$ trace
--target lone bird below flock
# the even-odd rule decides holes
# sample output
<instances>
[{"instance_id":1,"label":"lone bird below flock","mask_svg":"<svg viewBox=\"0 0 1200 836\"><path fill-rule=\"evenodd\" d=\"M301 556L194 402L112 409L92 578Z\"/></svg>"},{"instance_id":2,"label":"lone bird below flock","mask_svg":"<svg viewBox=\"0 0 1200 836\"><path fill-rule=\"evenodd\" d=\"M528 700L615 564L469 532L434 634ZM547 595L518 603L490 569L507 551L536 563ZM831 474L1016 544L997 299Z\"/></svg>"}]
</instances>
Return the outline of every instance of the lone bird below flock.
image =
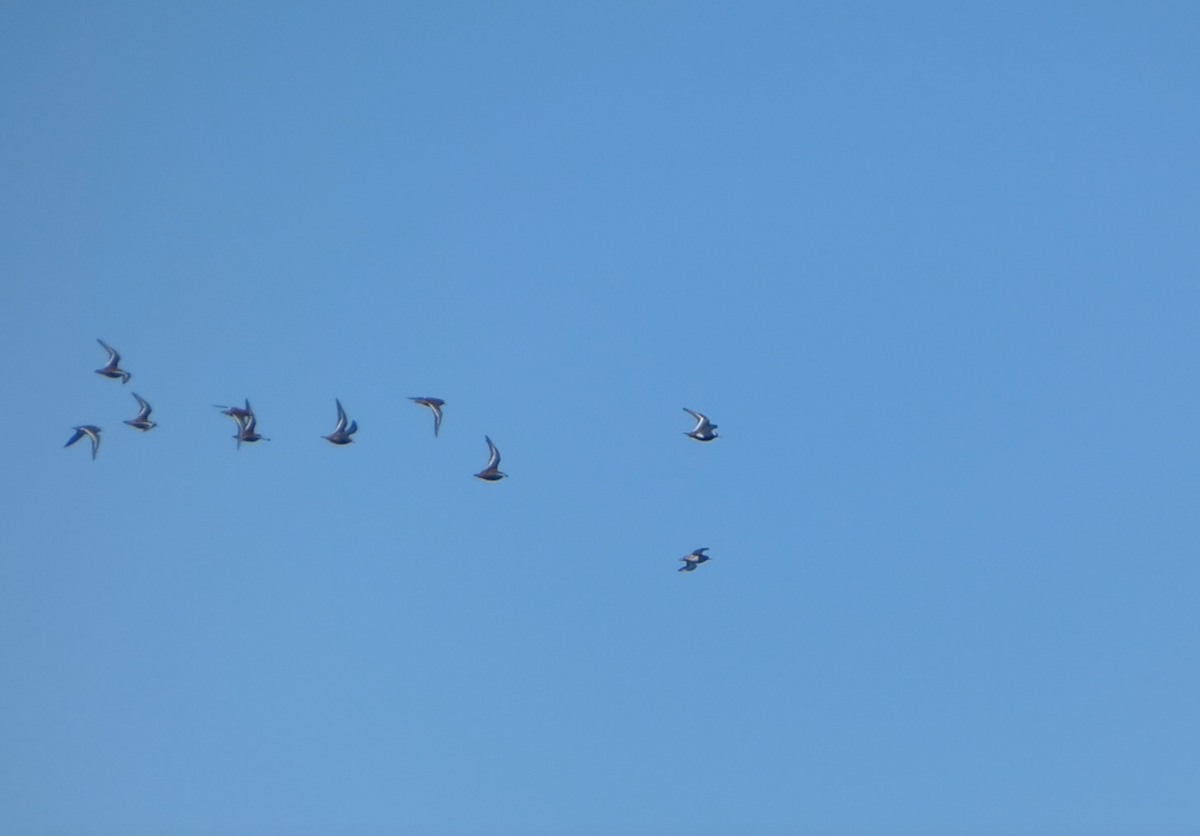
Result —
<instances>
[{"instance_id":1,"label":"lone bird below flock","mask_svg":"<svg viewBox=\"0 0 1200 836\"><path fill-rule=\"evenodd\" d=\"M701 442L710 442L718 437L715 431L717 425L710 422L708 418L700 413L684 408L684 411L689 413L698 422L692 431L685 433L688 437Z\"/></svg>"},{"instance_id":2,"label":"lone bird below flock","mask_svg":"<svg viewBox=\"0 0 1200 836\"><path fill-rule=\"evenodd\" d=\"M691 572L695 570L698 565L711 559L706 553L709 548L700 548L681 558L680 561L684 562L684 566L679 569L680 572Z\"/></svg>"},{"instance_id":3,"label":"lone bird below flock","mask_svg":"<svg viewBox=\"0 0 1200 836\"><path fill-rule=\"evenodd\" d=\"M486 467L480 472L474 475L481 480L490 481L498 481L506 477L507 474L500 472L498 468L500 461L500 455L498 450L488 437L484 436L490 452L490 456Z\"/></svg>"},{"instance_id":4,"label":"lone bird below flock","mask_svg":"<svg viewBox=\"0 0 1200 836\"><path fill-rule=\"evenodd\" d=\"M442 414L441 407L446 403L442 400L437 398L427 397L414 398L409 399L420 405L428 408L434 413L434 420L435 438L439 433L442 420Z\"/></svg>"},{"instance_id":5,"label":"lone bird below flock","mask_svg":"<svg viewBox=\"0 0 1200 836\"><path fill-rule=\"evenodd\" d=\"M120 379L124 385L131 378L131 374L119 368L120 360L120 355L116 351L101 340L97 338L97 342L108 352L108 359L104 367L96 370L96 373L111 379Z\"/></svg>"},{"instance_id":6,"label":"lone bird below flock","mask_svg":"<svg viewBox=\"0 0 1200 836\"><path fill-rule=\"evenodd\" d=\"M152 411L151 407L145 400L135 393L132 393L138 403L140 408L138 413L134 419L123 421L128 425L144 432L149 430L157 426L156 422L150 421L149 417Z\"/></svg>"},{"instance_id":7,"label":"lone bird below flock","mask_svg":"<svg viewBox=\"0 0 1200 836\"><path fill-rule=\"evenodd\" d=\"M64 447L68 447L74 444L86 435L90 439L92 448L92 458L95 459L98 452L100 441L100 428L90 425L83 425L72 428L76 431Z\"/></svg>"},{"instance_id":8,"label":"lone bird below flock","mask_svg":"<svg viewBox=\"0 0 1200 836\"><path fill-rule=\"evenodd\" d=\"M337 423L333 432L329 435L323 437L331 443L337 445L346 445L353 442L352 435L357 432L357 426L356 421L350 422L347 428L347 416L339 400L335 399L338 414Z\"/></svg>"}]
</instances>

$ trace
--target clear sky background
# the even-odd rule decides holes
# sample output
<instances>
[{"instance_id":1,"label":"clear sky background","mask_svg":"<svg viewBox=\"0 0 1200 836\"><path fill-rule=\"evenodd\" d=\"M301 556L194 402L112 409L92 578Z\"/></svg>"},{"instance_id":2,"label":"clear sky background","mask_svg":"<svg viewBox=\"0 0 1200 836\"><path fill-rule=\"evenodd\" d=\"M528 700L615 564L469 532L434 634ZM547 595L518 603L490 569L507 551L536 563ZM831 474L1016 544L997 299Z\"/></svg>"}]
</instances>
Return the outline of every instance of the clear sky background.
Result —
<instances>
[{"instance_id":1,"label":"clear sky background","mask_svg":"<svg viewBox=\"0 0 1200 836\"><path fill-rule=\"evenodd\" d=\"M0 348L8 359L0 482L0 811L11 834L1195 834L1200 828L1200 467L1197 330L1200 313L1200 7L1195 4L585 4L7 3L0 7ZM232 423L211 406L251 399L268 442L236 450ZM327 445L338 397L361 428L352 447ZM99 336L122 352L131 384L101 379ZM120 423L137 412L131 391L148 399L161 426L144 436ZM81 422L103 427L101 454L61 446ZM486 433L500 446L507 481L481 483ZM697 445L684 406L710 414L721 439ZM442 436L408 396L446 399ZM677 558L704 545L713 562L681 575Z\"/></svg>"}]
</instances>

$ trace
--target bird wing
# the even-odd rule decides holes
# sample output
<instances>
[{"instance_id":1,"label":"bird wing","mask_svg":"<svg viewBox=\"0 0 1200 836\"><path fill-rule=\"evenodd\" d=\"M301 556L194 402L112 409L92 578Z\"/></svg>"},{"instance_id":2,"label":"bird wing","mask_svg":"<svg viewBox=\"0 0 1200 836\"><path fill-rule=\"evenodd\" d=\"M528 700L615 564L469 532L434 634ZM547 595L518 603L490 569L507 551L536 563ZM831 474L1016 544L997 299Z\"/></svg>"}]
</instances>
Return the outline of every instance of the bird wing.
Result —
<instances>
[{"instance_id":1,"label":"bird wing","mask_svg":"<svg viewBox=\"0 0 1200 836\"><path fill-rule=\"evenodd\" d=\"M697 424L692 433L702 432L711 426L708 418L702 414L686 408L683 409L696 419Z\"/></svg>"},{"instance_id":2,"label":"bird wing","mask_svg":"<svg viewBox=\"0 0 1200 836\"><path fill-rule=\"evenodd\" d=\"M147 419L151 413L151 407L145 400L135 393L132 393L139 404L140 410L134 420L139 421Z\"/></svg>"},{"instance_id":3,"label":"bird wing","mask_svg":"<svg viewBox=\"0 0 1200 836\"><path fill-rule=\"evenodd\" d=\"M85 427L83 431L89 436L92 446L92 458L95 459L97 455L100 442L99 434L95 427Z\"/></svg>"},{"instance_id":4,"label":"bird wing","mask_svg":"<svg viewBox=\"0 0 1200 836\"><path fill-rule=\"evenodd\" d=\"M489 437L485 436L485 441L487 442L490 453L489 461L484 471L498 468L500 461L500 455L498 450Z\"/></svg>"},{"instance_id":5,"label":"bird wing","mask_svg":"<svg viewBox=\"0 0 1200 836\"><path fill-rule=\"evenodd\" d=\"M108 352L109 356L108 360L106 364L106 368L115 368L119 365L120 359L120 355L114 349L98 338L97 341Z\"/></svg>"}]
</instances>

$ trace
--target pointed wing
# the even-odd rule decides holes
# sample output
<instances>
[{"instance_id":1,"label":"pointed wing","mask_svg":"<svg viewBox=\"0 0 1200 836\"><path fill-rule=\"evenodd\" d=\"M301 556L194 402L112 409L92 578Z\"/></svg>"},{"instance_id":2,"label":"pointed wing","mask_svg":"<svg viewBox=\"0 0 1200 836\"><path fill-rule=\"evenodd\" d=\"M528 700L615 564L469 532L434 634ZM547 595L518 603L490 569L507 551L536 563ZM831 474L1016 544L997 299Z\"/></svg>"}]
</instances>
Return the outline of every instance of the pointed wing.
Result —
<instances>
[{"instance_id":1,"label":"pointed wing","mask_svg":"<svg viewBox=\"0 0 1200 836\"><path fill-rule=\"evenodd\" d=\"M91 440L92 448L92 458L95 459L97 455L100 443L100 439L98 429L93 427L85 427L84 432L88 435Z\"/></svg>"},{"instance_id":2,"label":"pointed wing","mask_svg":"<svg viewBox=\"0 0 1200 836\"><path fill-rule=\"evenodd\" d=\"M76 428L74 434L64 446L64 447L68 447L74 444L82 438L86 433L81 429Z\"/></svg>"},{"instance_id":3,"label":"pointed wing","mask_svg":"<svg viewBox=\"0 0 1200 836\"><path fill-rule=\"evenodd\" d=\"M120 360L120 356L114 349L98 338L97 341L108 353L109 357L105 367L115 369L119 364Z\"/></svg>"},{"instance_id":4,"label":"pointed wing","mask_svg":"<svg viewBox=\"0 0 1200 836\"><path fill-rule=\"evenodd\" d=\"M135 397L140 407L140 411L133 421L147 420L152 410L149 404L145 400L135 393L131 393Z\"/></svg>"},{"instance_id":5,"label":"pointed wing","mask_svg":"<svg viewBox=\"0 0 1200 836\"><path fill-rule=\"evenodd\" d=\"M337 423L332 434L336 435L340 433L345 429L347 422L346 415L344 410L338 399L334 399L337 407Z\"/></svg>"},{"instance_id":6,"label":"pointed wing","mask_svg":"<svg viewBox=\"0 0 1200 836\"><path fill-rule=\"evenodd\" d=\"M686 408L684 408L684 411L689 413L697 422L696 427L691 431L694 433L699 432L703 432L711 427L711 425L708 418L702 414Z\"/></svg>"},{"instance_id":7,"label":"pointed wing","mask_svg":"<svg viewBox=\"0 0 1200 836\"><path fill-rule=\"evenodd\" d=\"M498 450L489 437L485 436L485 441L487 442L490 453L489 461L484 471L498 468L500 461L500 455Z\"/></svg>"},{"instance_id":8,"label":"pointed wing","mask_svg":"<svg viewBox=\"0 0 1200 836\"><path fill-rule=\"evenodd\" d=\"M435 437L438 436L442 419L442 413L440 407L445 403L442 399L429 397L412 397L409 399L422 406L429 408L433 412L435 419Z\"/></svg>"}]
</instances>

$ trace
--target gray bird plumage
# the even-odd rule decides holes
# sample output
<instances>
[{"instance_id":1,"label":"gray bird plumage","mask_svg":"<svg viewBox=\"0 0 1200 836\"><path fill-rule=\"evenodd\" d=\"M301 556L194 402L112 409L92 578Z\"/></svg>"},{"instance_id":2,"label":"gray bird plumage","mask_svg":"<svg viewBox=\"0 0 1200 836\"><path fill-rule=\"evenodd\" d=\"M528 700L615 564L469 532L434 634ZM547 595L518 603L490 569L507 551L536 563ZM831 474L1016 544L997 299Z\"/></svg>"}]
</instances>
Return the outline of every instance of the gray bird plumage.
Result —
<instances>
[{"instance_id":1,"label":"gray bird plumage","mask_svg":"<svg viewBox=\"0 0 1200 836\"><path fill-rule=\"evenodd\" d=\"M717 438L716 430L717 425L712 423L705 415L686 408L683 410L689 413L697 422L692 431L685 433L688 437L700 442L709 442Z\"/></svg>"}]
</instances>

